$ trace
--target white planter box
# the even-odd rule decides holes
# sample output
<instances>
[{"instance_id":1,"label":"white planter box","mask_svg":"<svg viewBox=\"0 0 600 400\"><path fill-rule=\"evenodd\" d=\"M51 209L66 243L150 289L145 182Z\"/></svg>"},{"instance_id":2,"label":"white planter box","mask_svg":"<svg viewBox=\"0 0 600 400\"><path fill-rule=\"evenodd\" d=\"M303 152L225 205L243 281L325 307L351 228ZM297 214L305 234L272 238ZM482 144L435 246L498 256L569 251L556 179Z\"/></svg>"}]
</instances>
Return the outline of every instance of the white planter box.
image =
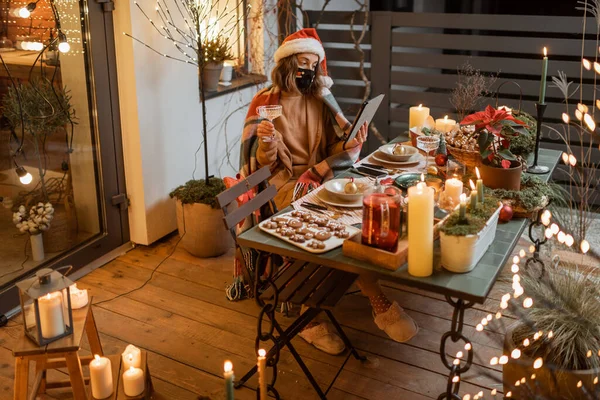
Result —
<instances>
[{"instance_id":1,"label":"white planter box","mask_svg":"<svg viewBox=\"0 0 600 400\"><path fill-rule=\"evenodd\" d=\"M487 222L485 227L476 235L458 236L447 235L440 231L441 264L444 268L452 272L463 273L471 271L483 256L493 241L495 236L499 215L502 206L501 204Z\"/></svg>"}]
</instances>

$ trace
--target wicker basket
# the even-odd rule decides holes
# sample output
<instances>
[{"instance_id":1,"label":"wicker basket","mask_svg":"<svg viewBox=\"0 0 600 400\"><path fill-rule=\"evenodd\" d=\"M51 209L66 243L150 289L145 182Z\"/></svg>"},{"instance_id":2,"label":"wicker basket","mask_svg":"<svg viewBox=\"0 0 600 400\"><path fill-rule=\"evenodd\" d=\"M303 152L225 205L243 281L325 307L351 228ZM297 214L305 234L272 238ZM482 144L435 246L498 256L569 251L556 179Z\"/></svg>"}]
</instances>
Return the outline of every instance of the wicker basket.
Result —
<instances>
[{"instance_id":1,"label":"wicker basket","mask_svg":"<svg viewBox=\"0 0 600 400\"><path fill-rule=\"evenodd\" d=\"M451 146L447 143L446 145L448 153L461 163L470 169L481 166L482 162L481 155L479 151L465 150Z\"/></svg>"}]
</instances>

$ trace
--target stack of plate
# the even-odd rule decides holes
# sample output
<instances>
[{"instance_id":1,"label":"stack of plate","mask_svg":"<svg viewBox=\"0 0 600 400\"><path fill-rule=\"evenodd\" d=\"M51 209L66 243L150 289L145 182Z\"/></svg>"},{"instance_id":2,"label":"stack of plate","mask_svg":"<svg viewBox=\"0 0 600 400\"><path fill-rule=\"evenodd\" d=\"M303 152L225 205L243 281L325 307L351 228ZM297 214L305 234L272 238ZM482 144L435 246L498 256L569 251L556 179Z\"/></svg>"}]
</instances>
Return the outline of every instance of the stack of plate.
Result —
<instances>
[{"instance_id":1,"label":"stack of plate","mask_svg":"<svg viewBox=\"0 0 600 400\"><path fill-rule=\"evenodd\" d=\"M345 192L345 185L350 182L348 179L335 179L328 181L324 184L324 188L318 192L318 196L321 201L332 206L352 208L362 207L362 201L363 193L370 185L356 181L358 192L354 194L349 194Z\"/></svg>"},{"instance_id":2,"label":"stack of plate","mask_svg":"<svg viewBox=\"0 0 600 400\"><path fill-rule=\"evenodd\" d=\"M412 146L406 145L387 144L382 146L370 156L376 161L395 167L406 167L415 165L424 160L424 156L419 153L418 149ZM402 146L400 151L393 152L396 146Z\"/></svg>"}]
</instances>

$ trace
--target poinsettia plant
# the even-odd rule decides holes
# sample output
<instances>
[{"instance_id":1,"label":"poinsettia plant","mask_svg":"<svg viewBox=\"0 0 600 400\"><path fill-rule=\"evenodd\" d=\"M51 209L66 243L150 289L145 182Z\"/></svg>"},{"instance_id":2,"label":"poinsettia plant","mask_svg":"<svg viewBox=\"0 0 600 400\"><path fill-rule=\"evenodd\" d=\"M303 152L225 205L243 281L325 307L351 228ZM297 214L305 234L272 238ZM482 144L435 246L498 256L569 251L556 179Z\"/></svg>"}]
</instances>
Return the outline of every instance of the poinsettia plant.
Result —
<instances>
[{"instance_id":1,"label":"poinsettia plant","mask_svg":"<svg viewBox=\"0 0 600 400\"><path fill-rule=\"evenodd\" d=\"M478 141L480 152L483 160L488 160L491 165L504 168L510 168L512 160L517 160L515 156L509 149L511 138L520 134L526 134L526 123L515 118L511 114L507 109L496 109L488 105L484 111L477 112L467 116L460 122L460 125L475 125L475 132L479 134ZM512 129L503 129L508 126Z\"/></svg>"}]
</instances>

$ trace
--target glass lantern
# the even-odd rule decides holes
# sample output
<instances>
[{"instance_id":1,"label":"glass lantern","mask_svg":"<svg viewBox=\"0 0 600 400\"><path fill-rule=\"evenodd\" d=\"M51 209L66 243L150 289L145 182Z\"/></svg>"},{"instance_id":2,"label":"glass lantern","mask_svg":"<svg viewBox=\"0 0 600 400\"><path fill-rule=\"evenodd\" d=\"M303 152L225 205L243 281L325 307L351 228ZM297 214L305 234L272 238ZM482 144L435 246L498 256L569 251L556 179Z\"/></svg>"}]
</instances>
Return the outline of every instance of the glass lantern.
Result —
<instances>
[{"instance_id":1,"label":"glass lantern","mask_svg":"<svg viewBox=\"0 0 600 400\"><path fill-rule=\"evenodd\" d=\"M46 268L38 271L35 276L17 283L19 291L25 334L40 347L73 333L73 322L70 289L73 282L59 272Z\"/></svg>"}]
</instances>

